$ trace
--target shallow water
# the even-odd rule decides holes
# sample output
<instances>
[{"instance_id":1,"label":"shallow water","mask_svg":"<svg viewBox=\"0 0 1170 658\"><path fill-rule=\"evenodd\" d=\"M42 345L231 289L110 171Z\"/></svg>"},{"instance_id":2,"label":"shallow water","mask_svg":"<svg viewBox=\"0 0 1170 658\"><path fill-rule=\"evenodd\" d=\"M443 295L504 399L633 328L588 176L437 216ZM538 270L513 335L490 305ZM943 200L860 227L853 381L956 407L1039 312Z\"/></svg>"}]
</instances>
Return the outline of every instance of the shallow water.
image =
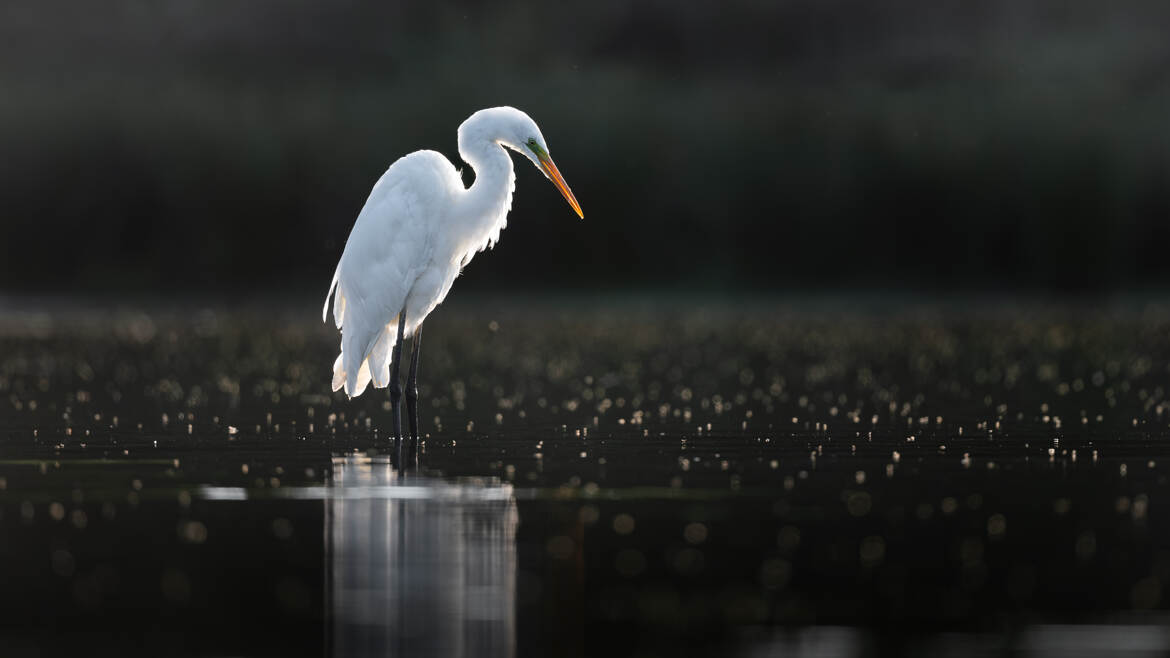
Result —
<instances>
[{"instance_id":1,"label":"shallow water","mask_svg":"<svg viewBox=\"0 0 1170 658\"><path fill-rule=\"evenodd\" d=\"M444 305L428 324L421 370L422 441L394 451L384 390L349 401L327 389L337 336L306 308L229 309L150 305L111 311L72 303L7 302L0 313L0 633L7 655L326 655L926 655L1051 654L1123 649L1159 655L1170 643L1161 626L1170 602L1170 506L1165 505L1170 451L1170 306L1139 301L1064 306L989 300L958 303L751 302L690 307L677 303L503 300Z\"/></svg>"}]
</instances>

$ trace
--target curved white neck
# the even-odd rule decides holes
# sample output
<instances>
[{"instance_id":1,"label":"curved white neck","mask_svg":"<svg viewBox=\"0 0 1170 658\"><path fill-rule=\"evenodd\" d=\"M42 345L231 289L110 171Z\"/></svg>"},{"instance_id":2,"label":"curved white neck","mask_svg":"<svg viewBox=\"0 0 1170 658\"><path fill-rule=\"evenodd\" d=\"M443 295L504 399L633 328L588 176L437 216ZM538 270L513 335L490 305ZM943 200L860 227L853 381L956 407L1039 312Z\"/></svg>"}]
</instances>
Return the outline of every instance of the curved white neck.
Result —
<instances>
[{"instance_id":1,"label":"curved white neck","mask_svg":"<svg viewBox=\"0 0 1170 658\"><path fill-rule=\"evenodd\" d=\"M499 196L508 191L508 186L514 179L513 161L504 147L496 142L484 139L461 140L459 147L460 156L473 170L475 178L468 191L473 195L490 197Z\"/></svg>"},{"instance_id":2,"label":"curved white neck","mask_svg":"<svg viewBox=\"0 0 1170 658\"><path fill-rule=\"evenodd\" d=\"M459 145L460 157L474 170L475 178L465 198L465 206L468 210L467 219L483 230L490 231L494 229L498 237L498 226L502 227L506 213L510 210L512 193L515 187L515 177L512 159L504 147L495 141L469 131L460 134Z\"/></svg>"}]
</instances>

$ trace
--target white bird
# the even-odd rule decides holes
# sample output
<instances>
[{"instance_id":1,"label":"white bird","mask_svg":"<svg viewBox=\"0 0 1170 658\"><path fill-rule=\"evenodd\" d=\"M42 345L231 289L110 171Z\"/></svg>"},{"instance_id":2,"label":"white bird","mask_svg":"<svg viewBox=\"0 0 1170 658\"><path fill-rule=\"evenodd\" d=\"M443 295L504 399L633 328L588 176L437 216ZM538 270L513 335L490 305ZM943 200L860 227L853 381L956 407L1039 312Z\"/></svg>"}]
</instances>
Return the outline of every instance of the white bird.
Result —
<instances>
[{"instance_id":1,"label":"white bird","mask_svg":"<svg viewBox=\"0 0 1170 658\"><path fill-rule=\"evenodd\" d=\"M458 170L443 155L427 149L415 152L396 160L375 184L349 236L325 300L323 322L332 296L335 325L342 331L341 352L333 365L333 391L343 388L350 398L360 395L371 381L376 388L390 387L396 438L400 437L399 402L402 392L397 378L403 337L415 336L406 395L412 437L417 437L417 368L422 321L446 296L457 275L475 254L494 245L505 225L515 185L514 167L505 147L523 154L551 180L582 219L581 208L550 157L542 133L530 116L512 107L497 107L474 112L458 129L458 153L475 172L475 181L465 188Z\"/></svg>"}]
</instances>

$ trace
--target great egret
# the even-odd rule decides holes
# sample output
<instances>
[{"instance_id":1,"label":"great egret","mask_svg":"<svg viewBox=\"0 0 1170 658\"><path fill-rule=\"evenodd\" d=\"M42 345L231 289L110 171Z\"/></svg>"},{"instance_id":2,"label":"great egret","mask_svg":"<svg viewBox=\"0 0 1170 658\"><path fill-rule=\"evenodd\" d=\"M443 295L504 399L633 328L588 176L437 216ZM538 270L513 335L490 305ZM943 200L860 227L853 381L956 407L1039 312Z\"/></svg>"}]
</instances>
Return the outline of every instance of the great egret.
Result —
<instances>
[{"instance_id":1,"label":"great egret","mask_svg":"<svg viewBox=\"0 0 1170 658\"><path fill-rule=\"evenodd\" d=\"M492 246L505 226L515 184L513 165L505 146L524 155L550 179L581 218L582 210L548 153L547 144L535 122L527 114L509 106L481 110L471 115L458 129L458 153L475 172L474 184L465 189L459 171L436 151L424 150L411 153L394 162L375 184L349 236L325 300L323 322L327 317L330 297L334 298L334 323L342 331L341 352L333 365L333 391L343 388L350 398L360 395L371 381L376 388L390 387L395 438L401 438L399 366L402 340L407 336L414 336L406 394L411 435L417 437L417 373L422 321L447 295L455 278L476 253Z\"/></svg>"}]
</instances>

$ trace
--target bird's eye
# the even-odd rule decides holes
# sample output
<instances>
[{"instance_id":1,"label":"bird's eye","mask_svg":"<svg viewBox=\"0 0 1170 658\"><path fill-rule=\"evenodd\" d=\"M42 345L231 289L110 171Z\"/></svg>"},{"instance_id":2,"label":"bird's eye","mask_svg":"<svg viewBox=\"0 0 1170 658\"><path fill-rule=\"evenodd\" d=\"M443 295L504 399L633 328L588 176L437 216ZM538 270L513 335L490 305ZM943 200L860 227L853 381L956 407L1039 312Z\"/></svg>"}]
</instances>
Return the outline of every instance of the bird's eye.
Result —
<instances>
[{"instance_id":1,"label":"bird's eye","mask_svg":"<svg viewBox=\"0 0 1170 658\"><path fill-rule=\"evenodd\" d=\"M537 142L536 142L535 138L530 138L528 141L528 145L533 147L536 146Z\"/></svg>"}]
</instances>

